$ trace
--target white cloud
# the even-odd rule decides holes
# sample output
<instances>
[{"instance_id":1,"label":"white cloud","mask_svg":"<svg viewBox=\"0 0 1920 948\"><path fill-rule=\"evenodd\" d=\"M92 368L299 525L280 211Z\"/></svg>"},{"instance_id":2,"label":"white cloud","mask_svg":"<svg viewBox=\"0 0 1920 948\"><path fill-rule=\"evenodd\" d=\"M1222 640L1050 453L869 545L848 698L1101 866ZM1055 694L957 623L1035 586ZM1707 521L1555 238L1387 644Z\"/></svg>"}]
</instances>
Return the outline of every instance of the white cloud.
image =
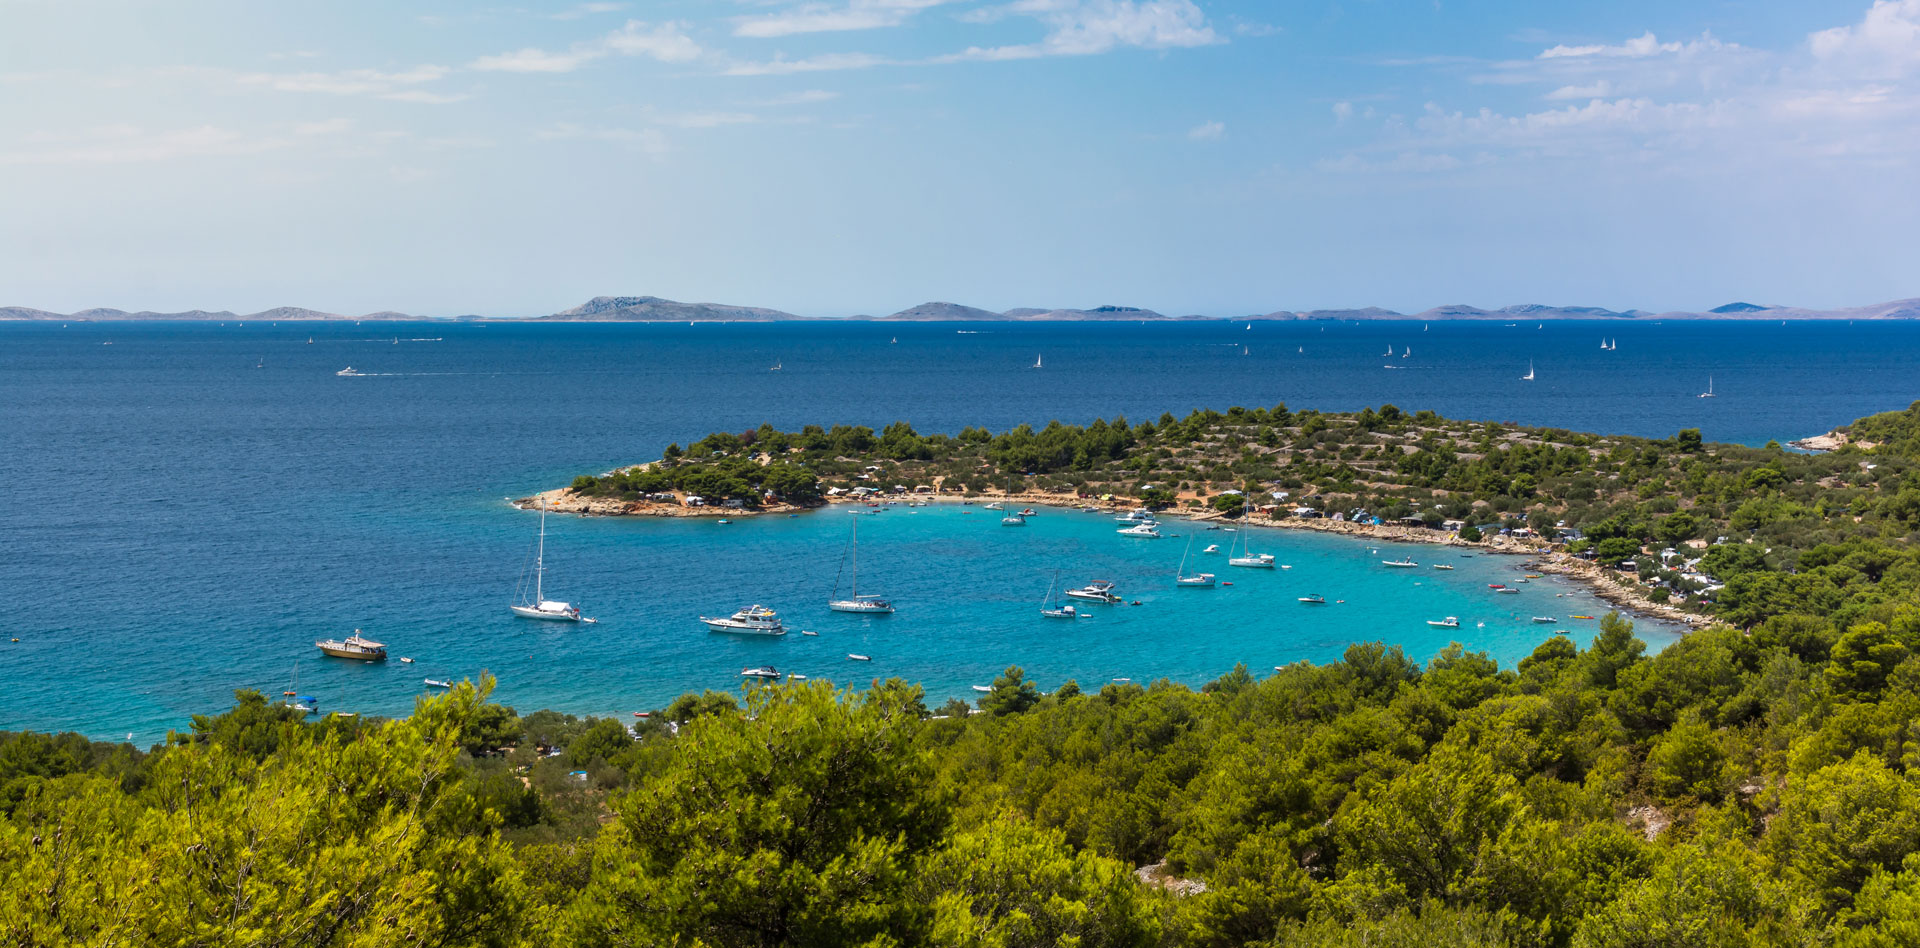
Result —
<instances>
[{"instance_id":1,"label":"white cloud","mask_svg":"<svg viewBox=\"0 0 1920 948\"><path fill-rule=\"evenodd\" d=\"M1199 141L1210 141L1222 139L1227 128L1223 122L1215 121L1208 121L1189 130L1187 136L1190 140Z\"/></svg>"},{"instance_id":2,"label":"white cloud","mask_svg":"<svg viewBox=\"0 0 1920 948\"><path fill-rule=\"evenodd\" d=\"M775 13L737 18L734 32L736 36L756 38L775 38L798 34L863 30L899 26L921 10L947 3L952 0L848 0L847 4L837 6L824 3L807 3Z\"/></svg>"},{"instance_id":3,"label":"white cloud","mask_svg":"<svg viewBox=\"0 0 1920 948\"><path fill-rule=\"evenodd\" d=\"M1344 123L1350 120L1353 116L1354 110L1351 102L1343 101L1335 103L1331 108L1337 122Z\"/></svg>"},{"instance_id":4,"label":"white cloud","mask_svg":"<svg viewBox=\"0 0 1920 948\"><path fill-rule=\"evenodd\" d=\"M1562 86L1547 94L1546 98L1550 100L1566 100L1603 98L1614 94L1613 84L1604 78L1588 84Z\"/></svg>"},{"instance_id":5,"label":"white cloud","mask_svg":"<svg viewBox=\"0 0 1920 948\"><path fill-rule=\"evenodd\" d=\"M369 69L359 69L328 73L318 72L296 73L246 73L235 77L243 84L261 86L278 91L315 93L349 96L361 95L400 101L440 104L461 100L466 96L433 94L414 87L439 81L451 72L444 66L422 65L400 72L385 72Z\"/></svg>"},{"instance_id":6,"label":"white cloud","mask_svg":"<svg viewBox=\"0 0 1920 948\"><path fill-rule=\"evenodd\" d=\"M934 61L984 60L989 61L1028 59L1049 56L1100 54L1121 47L1174 48L1210 45L1225 41L1207 23L1204 13L1190 0L1018 0L995 9L996 14L1019 15L1039 19L1050 31L1039 43L984 48L975 46L961 53L938 57Z\"/></svg>"},{"instance_id":7,"label":"white cloud","mask_svg":"<svg viewBox=\"0 0 1920 948\"><path fill-rule=\"evenodd\" d=\"M840 97L840 93L822 89L808 89L776 96L762 100L755 104L767 107L776 107L815 104L834 100Z\"/></svg>"},{"instance_id":8,"label":"white cloud","mask_svg":"<svg viewBox=\"0 0 1920 948\"><path fill-rule=\"evenodd\" d=\"M1389 172L1410 173L1435 173L1455 170L1463 166L1464 161L1451 155L1408 151L1379 159L1371 159L1353 154L1347 154L1334 159L1323 160L1316 163L1316 167L1323 172L1348 174Z\"/></svg>"},{"instance_id":9,"label":"white cloud","mask_svg":"<svg viewBox=\"0 0 1920 948\"><path fill-rule=\"evenodd\" d=\"M559 20L572 20L598 14L617 12L625 7L625 3L609 2L590 2L580 4L572 8L548 15L550 19Z\"/></svg>"},{"instance_id":10,"label":"white cloud","mask_svg":"<svg viewBox=\"0 0 1920 948\"><path fill-rule=\"evenodd\" d=\"M555 53L536 48L529 48L478 58L469 65L475 70L526 73L558 73L571 72L588 62L606 55L604 50L588 47L577 47L567 52Z\"/></svg>"},{"instance_id":11,"label":"white cloud","mask_svg":"<svg viewBox=\"0 0 1920 948\"><path fill-rule=\"evenodd\" d=\"M1557 45L1540 53L1537 58L1545 59L1600 56L1611 57L1640 58L1662 54L1680 52L1685 47L1679 42L1660 43L1653 32L1649 31L1641 36L1616 45L1589 45L1575 46Z\"/></svg>"},{"instance_id":12,"label":"white cloud","mask_svg":"<svg viewBox=\"0 0 1920 948\"><path fill-rule=\"evenodd\" d=\"M836 53L795 60L789 60L777 57L771 61L735 63L724 69L725 75L736 76L786 75L804 73L861 69L890 64L899 64L895 60L864 53Z\"/></svg>"},{"instance_id":13,"label":"white cloud","mask_svg":"<svg viewBox=\"0 0 1920 948\"><path fill-rule=\"evenodd\" d=\"M683 24L676 22L666 22L651 26L641 21L629 20L621 29L610 34L602 41L609 51L623 55L645 56L664 62L675 63L688 62L700 57L702 51L698 44L685 33Z\"/></svg>"},{"instance_id":14,"label":"white cloud","mask_svg":"<svg viewBox=\"0 0 1920 948\"><path fill-rule=\"evenodd\" d=\"M1901 70L1920 65L1920 0L1876 0L1858 24L1819 31L1809 35L1809 47L1816 57L1823 60L1866 60L1870 65Z\"/></svg>"},{"instance_id":15,"label":"white cloud","mask_svg":"<svg viewBox=\"0 0 1920 948\"><path fill-rule=\"evenodd\" d=\"M292 130L295 135L310 137L343 133L352 128L353 124L352 120L344 118L337 118L328 120L316 122L295 123Z\"/></svg>"},{"instance_id":16,"label":"white cloud","mask_svg":"<svg viewBox=\"0 0 1920 948\"><path fill-rule=\"evenodd\" d=\"M475 59L469 66L475 70L529 73L560 73L571 72L590 62L612 55L643 56L670 63L686 62L699 58L704 51L685 31L683 23L672 21L651 25L643 21L629 19L622 28L595 40L574 44L563 52L551 52L538 48L528 48Z\"/></svg>"}]
</instances>

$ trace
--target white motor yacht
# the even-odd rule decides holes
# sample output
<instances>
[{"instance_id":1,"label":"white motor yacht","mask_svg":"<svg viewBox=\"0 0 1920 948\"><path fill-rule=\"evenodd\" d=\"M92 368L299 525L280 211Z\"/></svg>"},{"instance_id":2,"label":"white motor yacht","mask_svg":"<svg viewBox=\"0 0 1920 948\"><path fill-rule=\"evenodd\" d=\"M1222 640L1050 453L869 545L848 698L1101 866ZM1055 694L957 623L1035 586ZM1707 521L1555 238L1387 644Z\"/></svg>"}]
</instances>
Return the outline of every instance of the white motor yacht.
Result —
<instances>
[{"instance_id":1,"label":"white motor yacht","mask_svg":"<svg viewBox=\"0 0 1920 948\"><path fill-rule=\"evenodd\" d=\"M1064 593L1068 597L1085 600L1112 604L1121 602L1122 598L1113 592L1114 583L1107 581L1096 581L1078 589L1069 589Z\"/></svg>"},{"instance_id":2,"label":"white motor yacht","mask_svg":"<svg viewBox=\"0 0 1920 948\"><path fill-rule=\"evenodd\" d=\"M1409 558L1404 558L1400 560L1383 560L1382 565L1387 567L1396 568L1416 568L1419 564Z\"/></svg>"},{"instance_id":3,"label":"white motor yacht","mask_svg":"<svg viewBox=\"0 0 1920 948\"><path fill-rule=\"evenodd\" d=\"M1432 627L1443 628L1458 628L1460 624L1459 619L1453 616L1449 616L1442 620L1428 620L1427 624Z\"/></svg>"},{"instance_id":4,"label":"white motor yacht","mask_svg":"<svg viewBox=\"0 0 1920 948\"><path fill-rule=\"evenodd\" d=\"M349 366L335 373L341 377L355 377L364 374L356 371L353 367Z\"/></svg>"},{"instance_id":5,"label":"white motor yacht","mask_svg":"<svg viewBox=\"0 0 1920 948\"><path fill-rule=\"evenodd\" d=\"M1140 538L1159 538L1163 535L1158 531L1158 523L1148 521L1117 529L1118 535Z\"/></svg>"},{"instance_id":6,"label":"white motor yacht","mask_svg":"<svg viewBox=\"0 0 1920 948\"><path fill-rule=\"evenodd\" d=\"M784 635L787 629L774 611L760 605L753 605L728 617L700 617L700 621L712 631L741 634L768 635Z\"/></svg>"}]
</instances>

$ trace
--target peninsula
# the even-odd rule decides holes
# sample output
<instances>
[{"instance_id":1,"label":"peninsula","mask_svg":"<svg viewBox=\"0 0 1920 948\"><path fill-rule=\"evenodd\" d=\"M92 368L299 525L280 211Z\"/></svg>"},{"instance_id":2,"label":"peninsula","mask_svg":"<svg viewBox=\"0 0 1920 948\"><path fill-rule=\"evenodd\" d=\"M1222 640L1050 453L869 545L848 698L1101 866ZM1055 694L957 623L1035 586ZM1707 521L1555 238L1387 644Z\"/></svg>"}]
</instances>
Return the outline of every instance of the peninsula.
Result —
<instances>
[{"instance_id":1,"label":"peninsula","mask_svg":"<svg viewBox=\"0 0 1920 948\"><path fill-rule=\"evenodd\" d=\"M1908 409L1864 418L1840 430L1833 452L1807 453L1706 442L1691 428L1666 439L1598 435L1501 423L1458 421L1388 405L1351 414L1238 407L1133 423L1124 418L994 433L979 428L924 436L902 421L880 429L845 425L714 433L685 447L669 444L658 461L590 476L537 496L551 510L606 515L737 515L847 501L1003 499L1026 504L1115 507L1140 505L1201 518L1244 517L1257 524L1352 533L1388 540L1473 544L1540 557L1541 566L1581 578L1622 606L1694 623L1712 616L1749 627L1806 595L1866 605L1878 600L1875 585L1860 583L1858 559L1891 558L1920 577L1920 491L1907 484L1920 456L1920 402Z\"/></svg>"}]
</instances>

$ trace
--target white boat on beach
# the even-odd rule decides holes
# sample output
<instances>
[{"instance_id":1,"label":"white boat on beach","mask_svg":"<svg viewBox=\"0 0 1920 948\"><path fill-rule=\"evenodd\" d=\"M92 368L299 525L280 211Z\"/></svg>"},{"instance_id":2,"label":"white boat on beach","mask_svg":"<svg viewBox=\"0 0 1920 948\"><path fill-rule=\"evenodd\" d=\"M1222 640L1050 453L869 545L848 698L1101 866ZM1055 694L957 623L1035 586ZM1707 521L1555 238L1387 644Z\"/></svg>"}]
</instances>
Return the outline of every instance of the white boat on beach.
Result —
<instances>
[{"instance_id":1,"label":"white boat on beach","mask_svg":"<svg viewBox=\"0 0 1920 948\"><path fill-rule=\"evenodd\" d=\"M858 562L857 516L851 520L853 525L848 551L849 555L843 561L843 565L850 560L851 568L850 597L843 599L838 597L838 576L833 596L828 603L829 610L837 612L868 614L892 614L896 609L888 599L873 595L862 596L857 592Z\"/></svg>"},{"instance_id":2,"label":"white boat on beach","mask_svg":"<svg viewBox=\"0 0 1920 948\"><path fill-rule=\"evenodd\" d=\"M783 636L787 629L773 610L757 604L741 610L728 617L713 617L701 616L699 620L712 631L740 634Z\"/></svg>"},{"instance_id":3,"label":"white boat on beach","mask_svg":"<svg viewBox=\"0 0 1920 948\"><path fill-rule=\"evenodd\" d=\"M544 525L546 513L545 505L543 500L540 505L539 537L533 569L533 582L530 589L523 578L519 601L510 605L510 611L518 616L537 620L593 623L594 619L584 618L579 608L568 602L544 599Z\"/></svg>"}]
</instances>

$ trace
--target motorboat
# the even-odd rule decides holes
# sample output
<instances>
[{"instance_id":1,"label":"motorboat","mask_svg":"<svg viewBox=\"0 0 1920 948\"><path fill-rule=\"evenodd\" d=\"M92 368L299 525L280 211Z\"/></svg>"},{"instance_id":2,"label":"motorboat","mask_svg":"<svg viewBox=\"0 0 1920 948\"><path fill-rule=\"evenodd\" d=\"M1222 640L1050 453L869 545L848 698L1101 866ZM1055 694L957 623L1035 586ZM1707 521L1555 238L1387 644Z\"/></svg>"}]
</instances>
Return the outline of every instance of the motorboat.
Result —
<instances>
[{"instance_id":1,"label":"motorboat","mask_svg":"<svg viewBox=\"0 0 1920 948\"><path fill-rule=\"evenodd\" d=\"M1558 620L1554 617L1548 616L1533 616L1531 622L1541 624L1556 624Z\"/></svg>"},{"instance_id":2,"label":"motorboat","mask_svg":"<svg viewBox=\"0 0 1920 948\"><path fill-rule=\"evenodd\" d=\"M1157 523L1150 521L1120 528L1116 531L1119 535L1138 538L1159 538L1163 535L1159 532Z\"/></svg>"},{"instance_id":3,"label":"motorboat","mask_svg":"<svg viewBox=\"0 0 1920 948\"><path fill-rule=\"evenodd\" d=\"M1076 619L1080 615L1073 604L1063 604L1056 608L1042 608L1041 613L1042 617L1065 619Z\"/></svg>"},{"instance_id":4,"label":"motorboat","mask_svg":"<svg viewBox=\"0 0 1920 948\"><path fill-rule=\"evenodd\" d=\"M1095 581L1081 588L1065 590L1065 595L1072 598L1105 603L1117 603L1122 601L1122 597L1113 592L1114 584L1109 581Z\"/></svg>"},{"instance_id":5,"label":"motorboat","mask_svg":"<svg viewBox=\"0 0 1920 948\"><path fill-rule=\"evenodd\" d=\"M755 667L746 668L740 673L742 677L755 678L765 680L778 680L782 675L774 666L768 665Z\"/></svg>"},{"instance_id":6,"label":"motorboat","mask_svg":"<svg viewBox=\"0 0 1920 948\"><path fill-rule=\"evenodd\" d=\"M430 678L426 678L422 680L426 686L446 689L452 687L452 683L446 680Z\"/></svg>"},{"instance_id":7,"label":"motorboat","mask_svg":"<svg viewBox=\"0 0 1920 948\"><path fill-rule=\"evenodd\" d=\"M991 510L1004 510L1004 504L1000 502L991 502L982 506L982 509Z\"/></svg>"},{"instance_id":8,"label":"motorboat","mask_svg":"<svg viewBox=\"0 0 1920 948\"><path fill-rule=\"evenodd\" d=\"M580 608L568 602L545 599L543 583L544 575L544 542L546 507L543 501L540 506L541 513L533 574L534 583L528 588L523 577L519 601L510 605L510 611L518 616L538 620L591 623L596 620L582 617Z\"/></svg>"},{"instance_id":9,"label":"motorboat","mask_svg":"<svg viewBox=\"0 0 1920 948\"><path fill-rule=\"evenodd\" d=\"M1494 590L1496 593L1509 594L1520 594L1522 591L1515 587L1502 587Z\"/></svg>"},{"instance_id":10,"label":"motorboat","mask_svg":"<svg viewBox=\"0 0 1920 948\"><path fill-rule=\"evenodd\" d=\"M330 640L316 641L315 646L325 654L332 657L365 661L383 661L388 657L385 645L362 637L360 629L355 629L352 635L343 640Z\"/></svg>"},{"instance_id":11,"label":"motorboat","mask_svg":"<svg viewBox=\"0 0 1920 948\"><path fill-rule=\"evenodd\" d=\"M351 365L335 373L337 377L355 377L363 375L363 373L356 371Z\"/></svg>"},{"instance_id":12,"label":"motorboat","mask_svg":"<svg viewBox=\"0 0 1920 948\"><path fill-rule=\"evenodd\" d=\"M699 620L712 631L741 634L766 635L784 635L787 629L773 610L756 604L726 617L713 617L701 616Z\"/></svg>"},{"instance_id":13,"label":"motorboat","mask_svg":"<svg viewBox=\"0 0 1920 948\"><path fill-rule=\"evenodd\" d=\"M867 655L855 653L848 653L847 658L854 661L872 661L871 657Z\"/></svg>"},{"instance_id":14,"label":"motorboat","mask_svg":"<svg viewBox=\"0 0 1920 948\"><path fill-rule=\"evenodd\" d=\"M1020 511L1019 516L1026 517L1035 516L1036 512L1034 508L1029 507Z\"/></svg>"},{"instance_id":15,"label":"motorboat","mask_svg":"<svg viewBox=\"0 0 1920 948\"><path fill-rule=\"evenodd\" d=\"M1001 522L1003 526L1026 526L1026 521L1024 516L1017 514L1002 517Z\"/></svg>"},{"instance_id":16,"label":"motorboat","mask_svg":"<svg viewBox=\"0 0 1920 948\"><path fill-rule=\"evenodd\" d=\"M1442 620L1428 620L1427 624L1432 627L1441 628L1458 628L1460 625L1458 618L1453 616L1449 616Z\"/></svg>"},{"instance_id":17,"label":"motorboat","mask_svg":"<svg viewBox=\"0 0 1920 948\"><path fill-rule=\"evenodd\" d=\"M838 598L838 578L833 595L828 604L830 611L861 614L892 614L895 610L894 604L882 597L873 595L859 595L857 589L858 563L857 516L852 521L853 526L848 550L852 568L849 598Z\"/></svg>"},{"instance_id":18,"label":"motorboat","mask_svg":"<svg viewBox=\"0 0 1920 948\"><path fill-rule=\"evenodd\" d=\"M1487 583L1487 588L1496 590L1504 588L1504 584L1498 583Z\"/></svg>"},{"instance_id":19,"label":"motorboat","mask_svg":"<svg viewBox=\"0 0 1920 948\"><path fill-rule=\"evenodd\" d=\"M1201 551L1204 554L1216 554L1219 552L1219 548L1217 544L1210 544Z\"/></svg>"},{"instance_id":20,"label":"motorboat","mask_svg":"<svg viewBox=\"0 0 1920 948\"><path fill-rule=\"evenodd\" d=\"M1398 568L1416 568L1419 564L1409 558L1404 558L1400 560L1383 560L1382 565L1387 567Z\"/></svg>"},{"instance_id":21,"label":"motorboat","mask_svg":"<svg viewBox=\"0 0 1920 948\"><path fill-rule=\"evenodd\" d=\"M1312 605L1323 605L1327 603L1323 596L1316 594L1309 594L1309 595L1298 597L1298 601L1303 604Z\"/></svg>"},{"instance_id":22,"label":"motorboat","mask_svg":"<svg viewBox=\"0 0 1920 948\"><path fill-rule=\"evenodd\" d=\"M1432 568L1439 570L1452 570L1456 567L1446 564L1432 564Z\"/></svg>"},{"instance_id":23,"label":"motorboat","mask_svg":"<svg viewBox=\"0 0 1920 948\"><path fill-rule=\"evenodd\" d=\"M989 693L993 690L990 686L980 685L972 685L971 689L976 692L983 693Z\"/></svg>"},{"instance_id":24,"label":"motorboat","mask_svg":"<svg viewBox=\"0 0 1920 948\"><path fill-rule=\"evenodd\" d=\"M1116 522L1127 524L1135 524L1153 522L1155 519L1151 512L1145 509L1133 509L1116 518Z\"/></svg>"}]
</instances>

